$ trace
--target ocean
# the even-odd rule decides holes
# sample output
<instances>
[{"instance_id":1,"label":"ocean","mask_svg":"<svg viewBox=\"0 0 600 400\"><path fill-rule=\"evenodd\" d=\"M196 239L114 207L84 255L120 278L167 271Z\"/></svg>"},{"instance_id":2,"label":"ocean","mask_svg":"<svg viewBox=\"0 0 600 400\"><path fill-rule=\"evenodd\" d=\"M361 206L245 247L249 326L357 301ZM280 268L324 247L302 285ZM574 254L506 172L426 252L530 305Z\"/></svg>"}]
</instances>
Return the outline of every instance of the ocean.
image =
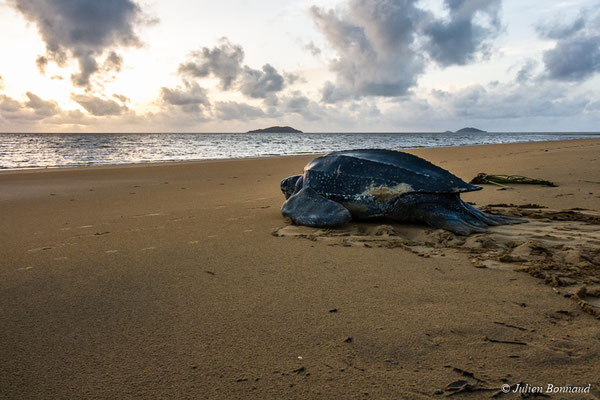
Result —
<instances>
[{"instance_id":1,"label":"ocean","mask_svg":"<svg viewBox=\"0 0 600 400\"><path fill-rule=\"evenodd\" d=\"M487 133L274 133L236 134L213 133L181 134L0 134L0 169L51 168L78 166L128 164L259 157L289 155L313 154L345 149L374 148L402 149L508 143L546 141L598 137L600 133Z\"/></svg>"}]
</instances>

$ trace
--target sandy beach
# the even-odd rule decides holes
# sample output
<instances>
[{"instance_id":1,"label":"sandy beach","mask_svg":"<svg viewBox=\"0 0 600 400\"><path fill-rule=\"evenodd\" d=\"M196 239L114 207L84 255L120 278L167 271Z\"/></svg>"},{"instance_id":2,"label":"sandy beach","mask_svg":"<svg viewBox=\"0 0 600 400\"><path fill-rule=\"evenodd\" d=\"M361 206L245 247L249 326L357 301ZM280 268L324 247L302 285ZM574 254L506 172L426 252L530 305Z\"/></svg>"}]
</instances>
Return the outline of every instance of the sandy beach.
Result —
<instances>
[{"instance_id":1,"label":"sandy beach","mask_svg":"<svg viewBox=\"0 0 600 400\"><path fill-rule=\"evenodd\" d=\"M427 399L451 396L459 398L521 398L521 393L502 394L501 385L538 387L591 386L588 394L547 393L552 398L600 399L600 321L598 317L600 277L600 139L582 140L410 150L468 181L480 172L521 175L553 181L559 186L513 185L506 191L487 184L482 191L464 194L463 199L496 212L528 218L529 224L500 227L466 239L424 226L407 226L386 221L355 223L330 231L291 226L279 213L284 198L279 189L280 179L299 173L312 156L201 162L0 172L0 399L252 398Z\"/></svg>"}]
</instances>

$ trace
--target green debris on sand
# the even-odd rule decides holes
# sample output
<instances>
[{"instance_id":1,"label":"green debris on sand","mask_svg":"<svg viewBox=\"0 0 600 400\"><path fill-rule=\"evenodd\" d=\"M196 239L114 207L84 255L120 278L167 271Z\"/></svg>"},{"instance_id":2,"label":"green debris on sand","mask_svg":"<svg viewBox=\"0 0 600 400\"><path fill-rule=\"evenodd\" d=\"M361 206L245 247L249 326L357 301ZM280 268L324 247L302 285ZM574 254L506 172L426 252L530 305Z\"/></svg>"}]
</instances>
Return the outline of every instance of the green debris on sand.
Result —
<instances>
[{"instance_id":1,"label":"green debris on sand","mask_svg":"<svg viewBox=\"0 0 600 400\"><path fill-rule=\"evenodd\" d=\"M505 188L507 188L506 184L535 184L548 186L553 187L559 186L551 182L546 180L530 178L522 176L516 175L494 175L483 173L479 173L476 177L471 180L470 183L475 184L493 184Z\"/></svg>"}]
</instances>

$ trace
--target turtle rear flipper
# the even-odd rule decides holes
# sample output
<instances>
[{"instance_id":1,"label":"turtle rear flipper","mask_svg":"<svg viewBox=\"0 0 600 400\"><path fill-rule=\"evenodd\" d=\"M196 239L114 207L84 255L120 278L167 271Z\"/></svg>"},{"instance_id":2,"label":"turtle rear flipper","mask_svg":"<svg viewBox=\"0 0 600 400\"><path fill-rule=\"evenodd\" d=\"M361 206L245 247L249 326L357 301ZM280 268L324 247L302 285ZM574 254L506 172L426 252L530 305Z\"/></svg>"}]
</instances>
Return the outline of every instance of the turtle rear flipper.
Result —
<instances>
[{"instance_id":1,"label":"turtle rear flipper","mask_svg":"<svg viewBox=\"0 0 600 400\"><path fill-rule=\"evenodd\" d=\"M320 195L314 190L308 187L304 187L298 192L290 197L282 206L281 211L284 217L289 217L295 224L310 226L321 227L341 225L348 222L352 219L350 212L340 204L326 198Z\"/></svg>"},{"instance_id":2,"label":"turtle rear flipper","mask_svg":"<svg viewBox=\"0 0 600 400\"><path fill-rule=\"evenodd\" d=\"M424 221L431 226L444 229L460 235L468 235L472 233L479 233L486 232L488 226L523 223L528 221L520 219L505 217L486 213L464 202L456 195L445 196L439 195L440 199L439 206L434 208L431 212L425 215ZM442 197L447 201L441 201Z\"/></svg>"}]
</instances>

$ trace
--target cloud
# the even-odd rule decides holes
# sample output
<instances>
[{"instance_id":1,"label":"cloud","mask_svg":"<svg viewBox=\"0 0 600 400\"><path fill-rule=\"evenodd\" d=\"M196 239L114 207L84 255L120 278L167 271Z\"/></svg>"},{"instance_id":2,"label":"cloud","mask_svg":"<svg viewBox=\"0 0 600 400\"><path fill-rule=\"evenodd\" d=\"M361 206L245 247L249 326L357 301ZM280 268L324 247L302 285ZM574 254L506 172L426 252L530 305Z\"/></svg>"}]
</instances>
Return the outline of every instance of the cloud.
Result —
<instances>
[{"instance_id":1,"label":"cloud","mask_svg":"<svg viewBox=\"0 0 600 400\"><path fill-rule=\"evenodd\" d=\"M244 57L244 49L239 45L233 44L226 38L222 38L217 46L212 48L204 47L199 51L192 52L188 61L179 65L178 72L185 79L213 76L219 79L219 87L223 90L238 90L243 94L251 98L266 98L271 94L281 91L285 85L285 79L273 66L267 63L259 70L250 67L242 64ZM290 75L291 81L295 78Z\"/></svg>"},{"instance_id":2,"label":"cloud","mask_svg":"<svg viewBox=\"0 0 600 400\"><path fill-rule=\"evenodd\" d=\"M8 96L3 94L4 95L0 95L0 111L5 112L14 112L19 111L22 107L21 103L20 103L14 99Z\"/></svg>"},{"instance_id":3,"label":"cloud","mask_svg":"<svg viewBox=\"0 0 600 400\"><path fill-rule=\"evenodd\" d=\"M433 114L444 114L451 117L459 117L463 119L476 119L480 120L497 119L533 119L539 117L553 118L575 116L583 112L590 100L583 96L570 96L566 87L549 82L543 83L537 82L531 85L524 85L509 83L502 84L496 83L485 86L478 84L467 86L455 92L446 92L435 89L432 93L437 103Z\"/></svg>"},{"instance_id":4,"label":"cloud","mask_svg":"<svg viewBox=\"0 0 600 400\"><path fill-rule=\"evenodd\" d=\"M111 96L117 99L122 103L124 104L130 102L130 98L129 98L126 96L119 94L114 94Z\"/></svg>"},{"instance_id":5,"label":"cloud","mask_svg":"<svg viewBox=\"0 0 600 400\"><path fill-rule=\"evenodd\" d=\"M47 57L41 55L36 58L36 64L39 71L42 75L45 75L47 65L49 61Z\"/></svg>"},{"instance_id":6,"label":"cloud","mask_svg":"<svg viewBox=\"0 0 600 400\"><path fill-rule=\"evenodd\" d=\"M543 38L556 40L554 48L544 51L543 58L546 73L550 79L562 81L582 81L600 71L600 6L583 11L575 20L565 24L561 22L545 23L537 25L537 32Z\"/></svg>"},{"instance_id":7,"label":"cloud","mask_svg":"<svg viewBox=\"0 0 600 400\"><path fill-rule=\"evenodd\" d=\"M307 120L311 120L313 121L321 119L324 114L324 110L321 106L304 95L299 91L294 91L291 95L283 98L281 102L280 109L283 113L295 113L300 115Z\"/></svg>"},{"instance_id":8,"label":"cloud","mask_svg":"<svg viewBox=\"0 0 600 400\"><path fill-rule=\"evenodd\" d=\"M316 46L313 41L311 41L304 46L304 49L309 51L315 57L320 55L321 53L321 49Z\"/></svg>"},{"instance_id":9,"label":"cloud","mask_svg":"<svg viewBox=\"0 0 600 400\"><path fill-rule=\"evenodd\" d=\"M4 84L4 80L2 76L0 74L0 90L4 90L5 86Z\"/></svg>"},{"instance_id":10,"label":"cloud","mask_svg":"<svg viewBox=\"0 0 600 400\"><path fill-rule=\"evenodd\" d=\"M596 101L591 102L586 106L586 110L584 111L591 113L599 112L600 114L600 100L596 100Z\"/></svg>"},{"instance_id":11,"label":"cloud","mask_svg":"<svg viewBox=\"0 0 600 400\"><path fill-rule=\"evenodd\" d=\"M262 71L249 68L248 66L245 66L241 74L240 87L240 91L245 95L252 98L266 98L269 94L281 91L284 86L284 78L270 64L266 64L262 67Z\"/></svg>"},{"instance_id":12,"label":"cloud","mask_svg":"<svg viewBox=\"0 0 600 400\"><path fill-rule=\"evenodd\" d=\"M418 7L418 2L410 0L349 0L346 12L327 11L315 6L311 7L310 14L317 27L337 53L337 57L330 62L330 68L336 75L336 82L327 82L322 91L322 101L329 103L366 96L376 96L393 97L406 95L411 87L416 86L418 77L423 73L429 60L434 60L440 65L465 64L474 60L475 56L489 50L489 40L496 36L501 26L499 18L500 0L445 0L450 18L442 19L435 17L432 12Z\"/></svg>"},{"instance_id":13,"label":"cloud","mask_svg":"<svg viewBox=\"0 0 600 400\"><path fill-rule=\"evenodd\" d=\"M89 113L95 116L109 116L120 115L129 109L128 108L119 104L113 100L105 99L90 95L73 95L72 99L79 104Z\"/></svg>"},{"instance_id":14,"label":"cloud","mask_svg":"<svg viewBox=\"0 0 600 400\"><path fill-rule=\"evenodd\" d=\"M228 102L217 102L215 105L217 118L223 120L240 120L245 121L259 118L267 116L261 108L249 105L249 104L234 102L230 101Z\"/></svg>"},{"instance_id":15,"label":"cloud","mask_svg":"<svg viewBox=\"0 0 600 400\"><path fill-rule=\"evenodd\" d=\"M292 85L296 82L308 83L307 82L307 80L299 73L284 73L283 75L285 80L288 85Z\"/></svg>"},{"instance_id":16,"label":"cloud","mask_svg":"<svg viewBox=\"0 0 600 400\"><path fill-rule=\"evenodd\" d=\"M524 84L529 82L534 77L534 73L539 64L538 61L531 59L527 59L521 67L517 73L516 80L519 83Z\"/></svg>"},{"instance_id":17,"label":"cloud","mask_svg":"<svg viewBox=\"0 0 600 400\"><path fill-rule=\"evenodd\" d=\"M52 116L60 112L60 108L56 102L52 100L47 101L42 99L38 96L28 91L26 94L28 100L25 104L26 107L33 109L36 114L42 117L47 117Z\"/></svg>"},{"instance_id":18,"label":"cloud","mask_svg":"<svg viewBox=\"0 0 600 400\"><path fill-rule=\"evenodd\" d=\"M588 22L585 13L580 13L577 17L571 21L565 23L564 21L558 20L551 22L542 22L537 24L536 30L541 37L548 39L553 39L558 40L572 36L583 30Z\"/></svg>"},{"instance_id":19,"label":"cloud","mask_svg":"<svg viewBox=\"0 0 600 400\"><path fill-rule=\"evenodd\" d=\"M415 37L416 24L422 19L422 13L412 1L370 1L352 0L349 4L348 14L338 15L333 10L327 11L314 6L310 10L311 16L317 27L337 52L339 56L331 61L330 68L336 75L336 83L328 83L323 94L323 101L334 102L352 96L396 96L405 94L410 87L416 85L416 78L424 69L424 58L412 48Z\"/></svg>"},{"instance_id":20,"label":"cloud","mask_svg":"<svg viewBox=\"0 0 600 400\"><path fill-rule=\"evenodd\" d=\"M79 72L72 76L72 80L75 85L85 87L89 86L91 76L98 71L98 57L118 46L139 46L141 43L134 30L135 26L142 21L141 10L139 6L131 0L112 0L108 1L86 0L9 0L10 4L23 14L27 20L35 24L46 45L46 54L39 57L37 61L38 67L42 72L50 59L60 65L71 59L75 59L79 66Z\"/></svg>"},{"instance_id":21,"label":"cloud","mask_svg":"<svg viewBox=\"0 0 600 400\"><path fill-rule=\"evenodd\" d=\"M45 100L31 92L27 92L25 101L19 101L5 95L0 95L0 117L10 120L14 124L20 125L23 124L30 124L40 120L48 121L59 115L63 112L56 102L52 100Z\"/></svg>"},{"instance_id":22,"label":"cloud","mask_svg":"<svg viewBox=\"0 0 600 400\"><path fill-rule=\"evenodd\" d=\"M174 89L163 87L161 88L160 97L161 102L166 105L179 107L183 111L187 113L201 113L203 108L210 108L210 101L209 101L206 89L201 87L195 82L184 81L184 88L178 87Z\"/></svg>"},{"instance_id":23,"label":"cloud","mask_svg":"<svg viewBox=\"0 0 600 400\"><path fill-rule=\"evenodd\" d=\"M79 126L77 127L85 126L89 126L94 124L97 120L84 113L78 109L73 110L66 110L47 121L44 121L44 123L49 123L62 127L66 125L71 126Z\"/></svg>"},{"instance_id":24,"label":"cloud","mask_svg":"<svg viewBox=\"0 0 600 400\"><path fill-rule=\"evenodd\" d=\"M191 60L179 65L179 73L185 76L200 78L209 76L211 74L217 77L220 81L220 86L222 90L229 90L241 71L241 66L244 56L244 52L241 46L230 43L226 38L222 38L219 45L211 49L204 47L199 51L195 51L191 53Z\"/></svg>"},{"instance_id":25,"label":"cloud","mask_svg":"<svg viewBox=\"0 0 600 400\"><path fill-rule=\"evenodd\" d=\"M430 18L425 25L424 32L428 39L424 47L432 59L444 66L455 65L463 65L472 60L477 54L486 53L489 48L489 41L497 36L502 28L499 16L501 5L501 0L445 0L444 4L449 14L449 19L440 19Z\"/></svg>"},{"instance_id":26,"label":"cloud","mask_svg":"<svg viewBox=\"0 0 600 400\"><path fill-rule=\"evenodd\" d=\"M104 64L104 66L107 71L111 71L120 72L122 68L123 63L123 59L120 55L113 51L111 51L106 58Z\"/></svg>"}]
</instances>

